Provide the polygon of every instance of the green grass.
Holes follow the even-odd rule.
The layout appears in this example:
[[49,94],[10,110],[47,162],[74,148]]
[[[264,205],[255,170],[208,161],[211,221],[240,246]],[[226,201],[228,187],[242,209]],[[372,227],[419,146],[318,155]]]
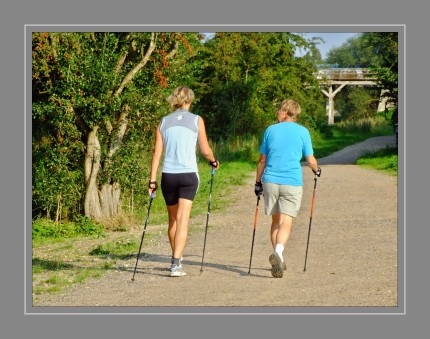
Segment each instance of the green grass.
[[[77,275],[74,276],[73,283],[81,283],[90,278],[97,278],[103,275],[103,269],[99,270],[87,269],[82,269],[84,270],[80,270]],[[107,265],[105,263],[103,267],[107,266],[107,269],[111,269],[112,267],[111,265]]]
[[[106,237],[102,239],[89,236],[78,236],[74,238],[64,238],[62,242],[58,242],[58,238],[47,238],[43,241],[37,240],[33,245],[32,275],[33,287],[33,294],[38,295],[46,293],[57,293],[61,292],[66,288],[74,284],[85,282],[87,279],[101,277],[106,271],[117,269],[126,269],[124,262],[132,257],[136,255],[140,243],[140,239],[126,235],[111,232],[106,234]],[[150,239],[152,235],[148,234],[144,239]],[[81,247],[82,242],[86,242],[86,246]]]
[[103,226],[95,223],[87,217],[82,216],[74,222],[65,222],[57,223],[51,220],[43,218],[38,218],[32,221],[32,239],[49,238],[72,238],[78,236],[78,235],[95,236],[99,237],[104,235],[104,230]]
[[[139,248],[140,242],[138,239],[132,238],[121,238],[113,242],[109,242],[103,243],[99,245],[88,253],[91,255],[96,256],[110,258],[116,258],[121,260],[125,260],[129,258],[134,255],[133,253]],[[145,237],[148,240],[151,236],[151,234],[146,234]],[[104,267],[110,268],[110,265],[104,265]]]
[[373,168],[379,170],[384,171],[392,175],[397,176],[398,170],[398,151],[397,146],[393,148],[386,148],[373,153],[366,154],[358,159],[356,163],[361,166],[369,168]]
[[387,135],[392,135],[393,131],[391,126],[387,122],[380,118],[373,119],[364,119],[353,122],[343,122],[335,125],[327,130],[330,132],[324,134],[316,133],[311,133],[315,157],[319,159],[327,156],[346,147],[365,140],[372,137]]

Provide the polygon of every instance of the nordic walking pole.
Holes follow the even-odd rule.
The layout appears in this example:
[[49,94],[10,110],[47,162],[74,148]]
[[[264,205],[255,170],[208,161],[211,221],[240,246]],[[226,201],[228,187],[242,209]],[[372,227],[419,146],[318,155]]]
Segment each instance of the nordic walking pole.
[[258,214],[258,209],[260,198],[260,194],[258,194],[257,198],[257,202],[255,215],[254,219],[253,232],[252,242],[250,258],[248,275],[250,275],[251,270],[251,266],[253,250],[255,235],[257,222]]
[[321,168],[317,168],[319,169],[313,174],[315,174],[314,181],[314,185],[312,201],[311,208],[310,216],[310,220],[308,234],[306,251],[304,269],[305,272],[306,270],[306,265],[308,249],[310,236],[313,213],[315,201],[315,197],[317,181],[317,177],[320,177],[321,175]]
[[136,271],[139,258],[142,246],[143,241],[146,231],[148,221],[151,207],[152,205],[153,200],[155,197],[155,191],[153,191],[151,195],[150,201],[149,203],[148,212],[147,214],[143,232],[142,235],[139,249],[136,260],[136,262],[132,279],[131,280],[131,281],[135,281],[135,279],[134,279]]
[[204,271],[203,270],[203,266],[205,250],[206,241],[208,226],[209,217],[210,213],[211,202],[212,196],[212,191],[214,176],[215,172],[215,168],[213,167],[212,166],[211,179],[210,190],[208,204],[208,209],[207,213],[206,226],[205,233],[203,250],[201,266],[200,272]]

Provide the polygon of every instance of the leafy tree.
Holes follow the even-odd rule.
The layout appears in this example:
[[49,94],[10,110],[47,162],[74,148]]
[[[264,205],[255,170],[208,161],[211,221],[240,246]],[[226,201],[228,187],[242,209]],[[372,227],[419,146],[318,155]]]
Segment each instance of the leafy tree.
[[[310,43],[298,34],[288,33],[222,32],[216,34],[194,58],[193,62],[200,65],[198,73],[193,74],[196,78],[195,84],[201,95],[197,108],[211,126],[209,133],[214,138],[227,138],[247,134],[255,134],[274,121],[277,105],[284,99],[291,97],[298,101],[302,106],[306,122],[312,122],[317,118],[319,105],[316,99],[319,95],[316,81],[312,74],[315,70],[313,55],[317,50],[314,43]],[[307,47],[310,51],[302,58],[295,58],[295,49]]]
[[398,97],[398,32],[379,32],[377,33],[363,33],[363,43],[371,53],[372,57],[369,67],[377,73],[377,77],[381,87],[386,90],[385,95],[390,103],[397,107]]
[[332,48],[327,54],[326,62],[330,64],[337,64],[341,68],[367,68],[371,65],[372,52],[368,45],[364,42],[362,33],[345,41],[341,46]]
[[368,32],[349,39],[341,46],[330,50],[325,61],[330,64],[337,64],[342,68],[368,68],[376,73],[378,80],[378,87],[361,87],[345,88],[338,94],[336,104],[337,109],[341,112],[343,119],[359,118],[369,115],[371,111],[376,112],[377,104],[381,97],[381,91],[387,99],[387,104],[397,105],[398,81],[398,34],[389,32]]
[[379,95],[380,91],[375,89],[370,88],[367,86],[346,86],[337,96],[336,106],[338,111],[342,113],[342,120],[356,120],[362,118],[369,118],[373,116],[377,110],[379,102]]
[[32,35],[32,91],[33,151],[33,209],[48,212],[55,205],[59,209],[59,203],[69,194],[74,196],[66,203],[76,211],[81,203],[87,218],[102,219],[114,216],[121,211],[121,185],[134,185],[145,186],[141,181],[145,163],[144,154],[145,148],[162,111],[159,106],[166,96],[170,86],[176,85],[175,80],[183,70],[187,59],[193,52],[193,46],[199,46],[201,38],[198,33],[124,32],[48,33],[40,32]]

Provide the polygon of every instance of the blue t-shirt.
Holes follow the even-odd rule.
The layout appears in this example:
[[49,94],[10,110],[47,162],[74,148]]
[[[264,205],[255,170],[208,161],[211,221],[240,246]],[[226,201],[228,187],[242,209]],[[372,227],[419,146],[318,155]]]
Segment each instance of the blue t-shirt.
[[308,156],[313,155],[313,149],[311,139],[309,132],[305,127],[293,122],[282,122],[270,126],[266,129],[261,147],[259,152],[267,157],[265,170],[262,178],[262,182],[286,185],[297,186],[303,186],[302,174],[302,170],[300,161],[303,155]]

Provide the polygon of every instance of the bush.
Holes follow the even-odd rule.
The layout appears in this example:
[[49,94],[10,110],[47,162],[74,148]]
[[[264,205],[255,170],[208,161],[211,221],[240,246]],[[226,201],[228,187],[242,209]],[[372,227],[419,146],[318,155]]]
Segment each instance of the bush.
[[392,135],[392,129],[384,118],[380,116],[376,116],[371,118],[365,118],[357,120],[345,120],[335,125],[335,128],[347,133],[360,133],[372,135]]

